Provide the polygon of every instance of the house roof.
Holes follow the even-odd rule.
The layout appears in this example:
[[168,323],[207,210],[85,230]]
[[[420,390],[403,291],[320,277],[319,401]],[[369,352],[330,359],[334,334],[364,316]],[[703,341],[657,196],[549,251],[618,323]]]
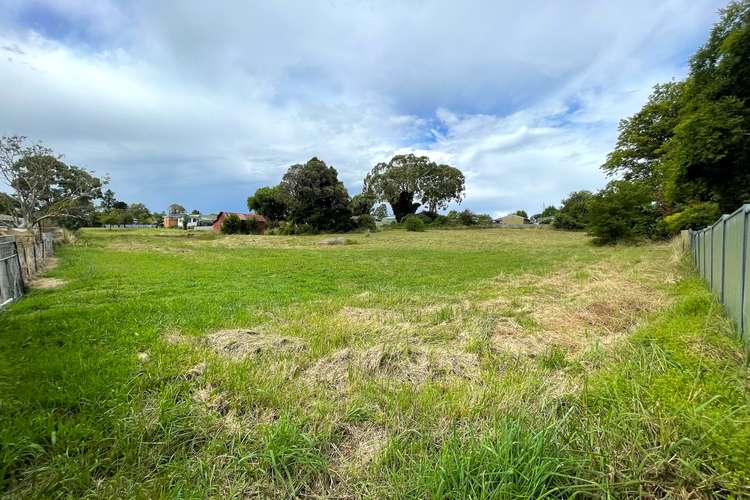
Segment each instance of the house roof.
[[264,216],[256,214],[251,214],[232,212],[225,212],[221,211],[215,218],[214,222],[218,221],[222,215],[237,215],[240,219],[245,220],[252,218],[259,221],[268,222]]

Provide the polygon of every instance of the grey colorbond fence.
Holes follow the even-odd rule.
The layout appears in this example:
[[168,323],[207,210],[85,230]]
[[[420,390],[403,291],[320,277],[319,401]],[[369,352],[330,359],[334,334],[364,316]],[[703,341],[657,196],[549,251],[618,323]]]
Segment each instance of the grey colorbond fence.
[[22,235],[0,236],[0,307],[20,298],[24,292],[24,283],[30,281],[35,275],[44,270],[49,260],[54,255],[54,233],[49,232],[38,235]]
[[731,214],[725,215],[709,227],[696,231],[690,231],[689,236],[691,252],[694,264],[700,274],[726,308],[730,316],[735,322],[746,349],[750,351],[750,275],[750,227],[750,204],[746,204]]
[[0,307],[1,307],[19,298],[23,295],[24,288],[21,264],[19,255],[17,249],[16,238],[13,236],[0,236]]

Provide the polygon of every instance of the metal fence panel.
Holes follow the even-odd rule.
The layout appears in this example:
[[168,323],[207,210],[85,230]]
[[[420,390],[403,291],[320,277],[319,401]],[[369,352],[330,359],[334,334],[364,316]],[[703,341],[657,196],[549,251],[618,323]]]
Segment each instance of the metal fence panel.
[[741,334],[745,343],[746,347],[750,348],[750,276],[747,275],[750,274],[750,205],[746,205],[742,213],[744,243],[743,247],[744,259],[744,264],[742,276],[742,280],[743,286],[741,287],[742,301],[742,321],[740,325]]
[[712,230],[711,253],[711,288],[714,293],[721,298],[721,294],[723,282],[723,275],[722,271],[723,259],[723,245],[724,225],[722,220],[714,225]]
[[11,236],[0,237],[0,307],[1,307],[21,297],[24,289],[21,267],[16,245],[15,238]]
[[702,230],[690,232],[691,253],[696,270],[707,283],[712,291],[725,306],[729,315],[735,323],[747,349],[750,349],[750,203],[742,207],[730,215],[726,215],[712,225]]
[[742,323],[742,289],[743,260],[744,210],[732,214],[724,223],[723,260],[723,301],[729,314],[738,326]]

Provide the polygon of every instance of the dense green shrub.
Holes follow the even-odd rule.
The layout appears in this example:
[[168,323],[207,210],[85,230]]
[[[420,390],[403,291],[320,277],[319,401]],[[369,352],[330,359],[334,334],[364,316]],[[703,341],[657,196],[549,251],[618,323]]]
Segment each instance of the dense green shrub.
[[309,224],[298,224],[291,222],[284,221],[280,223],[276,230],[276,234],[285,235],[301,235],[318,234],[319,232],[316,228]]
[[701,229],[715,222],[721,216],[721,212],[718,203],[707,202],[705,203],[695,203],[690,205],[682,211],[663,217],[664,225],[667,231],[673,234],[685,229]]
[[620,180],[610,182],[607,186],[591,198],[588,204],[587,227],[588,233],[594,236],[594,242],[598,244],[608,244],[620,241],[631,241],[644,238],[657,238],[663,236],[657,223],[659,219],[659,212],[653,200],[653,193],[650,187],[644,183]]
[[403,224],[404,228],[408,231],[415,232],[420,232],[425,230],[425,225],[424,221],[421,217],[414,215],[407,215],[403,220]]
[[475,225],[477,222],[477,217],[470,209],[466,209],[458,214],[458,219],[460,224],[467,226]]
[[589,202],[593,196],[591,192],[583,190],[571,193],[569,197],[562,201],[562,205],[557,214],[553,223],[554,227],[560,229],[577,230],[584,229],[588,223],[589,206]]
[[239,234],[242,221],[236,214],[231,214],[226,216],[222,223],[221,232],[225,234]]
[[357,227],[361,230],[365,230],[376,231],[377,229],[375,218],[369,214],[362,214],[357,217]]

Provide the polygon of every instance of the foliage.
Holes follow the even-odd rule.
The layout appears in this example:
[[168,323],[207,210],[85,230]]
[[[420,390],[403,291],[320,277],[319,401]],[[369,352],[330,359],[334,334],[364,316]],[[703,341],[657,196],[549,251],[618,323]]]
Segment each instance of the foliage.
[[714,223],[721,215],[718,203],[710,202],[690,204],[681,211],[665,216],[663,220],[666,228],[669,233],[673,234],[685,229],[701,229]]
[[526,211],[524,210],[517,210],[514,214],[524,218],[525,219],[529,218],[528,217],[528,215]]
[[[364,181],[364,191],[373,195],[376,200],[389,203],[398,223],[406,216],[415,213],[419,205],[426,205],[431,212],[436,212],[438,208],[445,208],[450,201],[462,201],[464,190],[464,175],[457,169],[447,165],[439,165],[425,157],[408,154],[394,156],[388,163],[380,162],[368,173]],[[416,197],[419,201],[415,202]]]
[[379,205],[375,207],[372,211],[372,213],[373,217],[377,220],[381,220],[387,217],[388,215],[388,210],[386,205],[384,204],[379,204]]
[[631,241],[643,238],[655,238],[660,236],[657,223],[659,213],[653,201],[653,193],[650,187],[644,182],[635,182],[620,180],[610,182],[607,187],[593,196],[588,203],[587,230],[594,238],[595,243],[602,244],[610,244],[622,241]]
[[364,230],[375,231],[377,230],[376,222],[374,217],[368,213],[360,215],[356,217],[358,229]]
[[426,225],[423,219],[417,215],[411,214],[403,218],[402,223],[406,231],[415,232],[421,232],[425,230]]
[[492,217],[488,214],[477,214],[476,217],[476,221],[477,225],[486,226],[490,226],[493,222],[493,221]]
[[691,57],[689,74],[685,80],[656,86],[648,101],[638,113],[620,122],[620,132],[615,148],[601,168],[609,175],[620,175],[624,181],[645,183],[650,187],[655,209],[652,213],[660,226],[673,231],[700,224],[714,212],[713,204],[718,205],[718,212],[731,212],[743,203],[750,201],[750,111],[750,73],[748,62],[750,55],[750,1],[740,0],[730,3],[722,12],[721,20],[713,27],[707,43]]
[[291,222],[285,221],[280,223],[276,229],[276,234],[285,235],[308,235],[317,234],[320,232],[315,228],[308,224],[298,224]]
[[668,200],[672,202],[681,203],[701,201],[716,201],[723,212],[730,212],[750,199],[750,138],[750,71],[747,66],[750,55],[750,2],[743,0],[730,3],[722,12],[721,20],[713,27],[707,43],[691,58],[690,72],[686,81],[679,122],[674,129],[674,137],[666,145],[665,170]]
[[465,226],[471,226],[477,224],[477,218],[475,214],[469,209],[465,209],[458,214],[458,219],[460,223]]
[[279,186],[273,186],[271,187],[262,187],[256,190],[255,194],[247,199],[247,203],[248,209],[267,218],[271,226],[276,226],[280,222],[286,219],[289,208],[285,194]]
[[149,224],[152,220],[152,216],[150,212],[146,206],[142,203],[133,203],[128,206],[128,211],[133,220],[140,224]]
[[355,216],[367,214],[371,214],[376,201],[375,197],[371,193],[363,192],[352,197],[350,205],[352,213]]
[[241,231],[241,224],[242,220],[240,218],[237,214],[229,214],[223,219],[221,227],[221,232],[224,234],[239,234]]
[[588,206],[593,194],[589,191],[584,190],[571,193],[566,199],[562,201],[560,208],[553,223],[554,227],[560,229],[577,230],[585,228],[588,220],[589,206]]
[[322,161],[314,157],[303,165],[294,165],[290,167],[278,187],[284,192],[289,204],[289,220],[295,224],[308,225],[312,227],[317,231],[346,231],[351,229],[352,225],[349,195],[342,182],[338,180],[337,172],[333,167],[329,167]]
[[48,148],[40,143],[27,146],[25,136],[0,137],[0,175],[13,191],[15,215],[24,227],[30,228],[47,219],[56,219],[62,217],[76,217],[78,212],[85,209],[89,202],[102,196],[101,187],[108,182],[92,175],[93,173],[75,166],[66,165]]
[[185,207],[179,204],[175,203],[169,205],[168,210],[168,214],[171,215],[177,215],[185,213],[186,211]]

